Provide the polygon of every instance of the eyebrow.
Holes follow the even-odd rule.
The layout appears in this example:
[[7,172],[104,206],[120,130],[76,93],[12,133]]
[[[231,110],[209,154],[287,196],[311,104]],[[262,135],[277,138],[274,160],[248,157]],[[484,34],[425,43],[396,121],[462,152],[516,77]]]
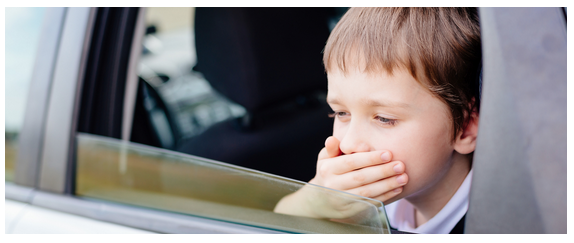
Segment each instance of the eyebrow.
[[[378,100],[366,98],[362,98],[361,97],[360,102],[373,107],[395,107],[408,108],[412,107],[409,104],[401,102],[397,102],[388,100]],[[341,104],[341,102],[336,98],[331,97],[327,97],[327,103],[332,104]]]

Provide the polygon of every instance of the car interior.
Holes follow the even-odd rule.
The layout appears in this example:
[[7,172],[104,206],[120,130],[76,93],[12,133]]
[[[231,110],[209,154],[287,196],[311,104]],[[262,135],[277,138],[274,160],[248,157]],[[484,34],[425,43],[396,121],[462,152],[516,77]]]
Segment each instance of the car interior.
[[[30,90],[8,91],[5,96],[27,96],[21,126],[6,132],[6,195],[7,233],[69,232],[121,232],[117,231],[94,231],[62,216],[159,233],[402,233],[389,228],[384,207],[379,201],[304,183],[314,177],[317,155],[332,130],[332,121],[328,116],[330,109],[325,101],[327,82],[322,62],[322,51],[329,34],[346,8],[67,8],[48,8],[37,30],[40,41],[36,53],[30,56]],[[567,232],[567,49],[566,8],[479,8],[483,61],[479,133],[472,166],[473,174],[464,233],[542,233],[563,234]],[[362,203],[367,209],[351,221],[307,218],[274,213],[273,209],[280,198],[303,187],[325,194],[325,198]],[[21,81],[9,79],[7,64],[6,85]]]
[[[192,135],[186,134],[178,128],[177,112],[168,105],[152,82],[140,77],[131,140],[140,143],[165,148],[304,181],[310,180],[314,175],[316,158],[325,140],[332,133],[332,121],[327,115],[331,111],[325,101],[327,83],[322,61],[322,50],[329,34],[329,20],[335,17],[338,12],[334,9],[324,8],[196,8],[194,20],[195,49],[198,63],[189,71],[205,78],[217,96],[241,106],[245,111],[238,115],[231,114],[206,126],[202,131]],[[162,83],[172,82],[169,76],[160,74],[155,78]],[[216,112],[214,107],[210,112]]]

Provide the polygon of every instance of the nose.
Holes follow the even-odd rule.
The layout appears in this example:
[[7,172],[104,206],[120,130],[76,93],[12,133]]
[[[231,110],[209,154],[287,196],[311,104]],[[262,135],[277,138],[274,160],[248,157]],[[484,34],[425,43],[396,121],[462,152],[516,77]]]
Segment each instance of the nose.
[[356,122],[351,122],[341,138],[337,138],[340,140],[340,149],[343,154],[350,154],[360,152],[367,152],[371,151],[371,147],[368,142],[369,140],[369,134],[365,126]]

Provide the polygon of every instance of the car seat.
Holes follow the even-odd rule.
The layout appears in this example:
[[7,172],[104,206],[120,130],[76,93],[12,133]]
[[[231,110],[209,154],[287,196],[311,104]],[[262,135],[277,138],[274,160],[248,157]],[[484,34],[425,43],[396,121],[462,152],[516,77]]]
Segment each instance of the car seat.
[[194,69],[201,72],[214,89],[231,100],[243,106],[247,112],[243,117],[218,123],[198,135],[181,142],[177,149],[178,151],[304,181],[311,180],[315,173],[317,156],[324,144],[324,140],[332,134],[332,121],[327,115],[331,111],[325,101],[327,86],[326,76],[322,63],[322,51],[329,34],[328,22],[331,9],[319,8],[197,8],[195,14],[195,43],[198,62]]

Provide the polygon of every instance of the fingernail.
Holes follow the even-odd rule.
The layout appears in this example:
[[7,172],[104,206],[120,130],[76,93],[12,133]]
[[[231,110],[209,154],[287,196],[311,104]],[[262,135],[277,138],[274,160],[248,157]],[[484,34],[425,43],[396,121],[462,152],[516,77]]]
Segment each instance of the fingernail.
[[383,154],[382,152],[381,159],[384,161],[389,161],[390,159],[390,153],[388,152],[384,152]]
[[399,185],[404,185],[406,182],[406,176],[404,175],[402,175],[396,178],[396,179]]
[[403,171],[403,169],[401,165],[400,164],[396,164],[393,168],[394,171],[398,174],[402,173]]
[[402,188],[397,188],[392,191],[395,193],[400,193],[402,190]]

